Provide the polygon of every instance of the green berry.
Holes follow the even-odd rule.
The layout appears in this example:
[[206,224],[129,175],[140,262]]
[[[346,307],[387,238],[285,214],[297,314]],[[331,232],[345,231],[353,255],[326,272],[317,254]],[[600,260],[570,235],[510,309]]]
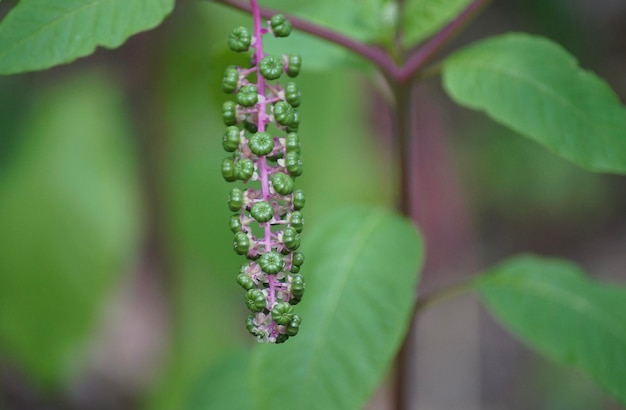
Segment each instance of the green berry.
[[265,307],[266,299],[262,291],[258,289],[249,289],[246,294],[246,304],[249,309],[254,312],[258,312],[262,311]]
[[236,27],[230,34],[228,40],[228,45],[231,50],[237,52],[244,52],[248,50],[251,44],[252,37],[248,29],[244,27]]
[[305,203],[305,199],[304,192],[300,189],[293,191],[293,205],[295,210],[300,210],[304,207]]
[[240,211],[242,206],[243,206],[244,198],[243,193],[240,189],[236,188],[233,188],[230,193],[229,195],[228,202],[229,209],[234,212]]
[[295,211],[291,214],[290,219],[290,226],[294,228],[295,229],[297,233],[301,233],[304,224],[304,220],[300,212],[299,211]]
[[233,243],[233,247],[236,253],[240,255],[246,255],[250,247],[250,239],[246,233],[242,232],[236,232]]
[[289,20],[288,20],[281,14],[277,14],[272,16],[270,20],[270,25],[273,33],[275,37],[288,37],[292,30],[292,26]]
[[250,138],[248,144],[250,149],[252,153],[259,156],[263,156],[271,153],[274,147],[274,142],[273,138],[269,133],[265,132],[257,132]]
[[286,128],[287,132],[297,132],[299,128],[300,122],[300,118],[298,110],[294,109],[293,110],[293,116],[291,122],[288,123],[290,124],[286,124]]
[[298,136],[297,133],[292,132],[287,135],[286,138],[285,144],[287,152],[295,152],[300,153],[300,141]]
[[233,214],[235,215],[231,215],[229,223],[230,229],[235,235],[238,232],[242,231],[242,225],[240,216],[237,214]]
[[299,267],[301,266],[293,265],[292,265],[290,269],[290,272],[296,274],[294,273],[299,273],[301,268]]
[[295,314],[294,314],[291,320],[287,326],[287,334],[290,336],[296,336],[299,330],[301,323],[301,319],[299,315]]
[[300,156],[297,152],[288,152],[285,158],[285,165],[290,175],[294,176],[300,176],[302,173],[302,162]]
[[294,82],[288,82],[285,87],[285,97],[287,102],[293,107],[298,107],[301,102],[301,94],[297,86]]
[[280,101],[273,105],[273,112],[275,120],[281,125],[286,126],[290,124],[294,121],[294,110],[291,105],[284,101]]
[[237,283],[241,286],[246,290],[249,290],[255,287],[255,284],[253,280],[247,275],[243,273],[242,273],[237,276]]
[[300,274],[296,274],[292,276],[291,289],[291,291],[294,295],[301,296],[304,294],[305,288],[305,284],[304,277]]
[[287,195],[292,193],[294,188],[294,183],[292,178],[284,173],[280,172],[276,172],[278,173],[273,174],[271,178],[272,186],[276,192],[282,195]]
[[237,179],[244,181],[248,180],[253,176],[254,172],[254,163],[249,159],[245,158],[241,159],[235,163],[235,167],[234,172]]
[[297,249],[300,245],[300,238],[295,228],[289,227],[284,230],[283,235],[283,243],[287,249],[292,251]]
[[299,266],[303,265],[304,261],[304,256],[302,252],[294,252],[292,255],[292,265]]
[[256,324],[254,322],[255,318],[255,314],[250,314],[246,319],[246,327],[249,332],[254,336],[259,336],[261,333],[258,328]]
[[222,90],[226,93],[233,93],[237,89],[239,81],[239,72],[235,66],[230,66],[226,68],[222,82]]
[[258,92],[256,86],[244,86],[240,88],[236,96],[238,104],[244,107],[251,107],[255,105],[258,101]]
[[282,334],[280,334],[277,335],[275,343],[278,344],[284,343],[285,342],[289,339],[289,335],[280,333]]
[[274,274],[278,273],[283,269],[284,265],[283,257],[275,251],[265,252],[258,260],[259,265],[264,272],[270,274]]
[[251,133],[255,133],[259,130],[258,129],[257,125],[252,122],[250,122],[246,120],[244,120],[243,123],[244,128],[249,132]]
[[273,56],[265,56],[260,60],[258,67],[261,74],[265,79],[269,80],[273,80],[278,79],[281,75],[283,71],[283,67],[282,62],[277,58]]
[[226,101],[222,106],[222,117],[225,124],[229,126],[234,125],[237,123],[236,107],[236,103],[232,101]]
[[286,325],[291,322],[294,315],[293,310],[293,306],[287,302],[282,301],[275,304],[272,310],[272,319],[277,323],[281,325]]
[[223,135],[223,146],[226,151],[231,152],[235,151],[239,148],[240,140],[240,131],[238,127],[234,126],[229,126],[226,130]]
[[250,213],[256,221],[260,223],[264,223],[270,221],[274,215],[274,210],[270,204],[266,201],[262,201],[254,204],[251,209]]
[[289,77],[295,77],[299,74],[302,62],[301,56],[296,54],[291,54],[287,56],[287,67],[286,72]]
[[235,165],[236,167],[234,160],[231,158],[225,158],[222,164],[221,172],[222,170],[222,175],[226,181],[231,182],[236,181],[237,177],[235,171]]

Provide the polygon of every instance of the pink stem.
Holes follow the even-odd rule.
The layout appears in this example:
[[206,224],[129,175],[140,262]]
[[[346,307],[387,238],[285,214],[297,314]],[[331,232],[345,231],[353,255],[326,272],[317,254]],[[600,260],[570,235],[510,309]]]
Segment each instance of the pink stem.
[[[255,48],[255,58],[257,66],[257,88],[259,96],[261,96],[258,106],[258,117],[257,128],[258,132],[264,132],[266,123],[266,110],[265,91],[266,85],[265,80],[258,70],[258,65],[265,55],[264,53],[262,37],[263,33],[261,15],[260,9],[257,0],[250,0],[252,11],[254,28]],[[264,200],[269,200],[269,187],[267,162],[265,156],[259,157],[259,165],[262,194]],[[264,241],[266,253],[271,251],[271,228],[269,222],[264,225]],[[270,290],[271,296],[273,299],[273,291]]]

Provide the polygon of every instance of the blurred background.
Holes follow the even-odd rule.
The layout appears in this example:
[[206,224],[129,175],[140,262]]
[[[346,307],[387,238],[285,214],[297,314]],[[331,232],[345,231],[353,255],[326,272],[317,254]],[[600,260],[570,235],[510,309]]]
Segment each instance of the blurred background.
[[[195,383],[211,363],[234,349],[253,344],[245,329],[243,296],[234,279],[242,259],[233,253],[225,199],[231,187],[221,178],[221,103],[228,98],[219,90],[224,67],[246,61],[226,49],[226,37],[234,25],[251,25],[247,16],[206,1],[179,1],[174,13],[156,30],[134,36],[119,50],[101,50],[72,64],[42,72],[0,78],[0,409],[182,409]],[[428,251],[423,293],[458,281],[513,254],[523,252],[571,258],[599,279],[620,283],[626,280],[626,178],[591,174],[545,151],[538,145],[490,122],[484,115],[456,107],[442,91],[437,77],[415,88],[418,168],[414,179],[421,205],[414,212],[427,237]],[[305,173],[297,182],[307,193],[306,221],[309,227],[328,209],[346,203],[369,203],[393,207],[396,165],[390,153],[390,121],[380,80],[370,65],[333,48],[296,36],[293,41],[269,45],[280,52],[299,49],[304,57],[304,70],[298,80],[303,96],[301,136]],[[618,405],[578,371],[549,363],[526,349],[487,315],[470,295],[430,310],[419,318],[415,393],[420,409],[619,409]],[[603,77],[626,102],[626,3],[620,0],[497,0],[449,48],[504,31],[525,31],[553,38],[578,57],[581,65]],[[262,3],[325,20],[312,2],[275,0]],[[387,408],[384,388],[374,398],[369,408]],[[0,3],[0,19],[18,1]]]

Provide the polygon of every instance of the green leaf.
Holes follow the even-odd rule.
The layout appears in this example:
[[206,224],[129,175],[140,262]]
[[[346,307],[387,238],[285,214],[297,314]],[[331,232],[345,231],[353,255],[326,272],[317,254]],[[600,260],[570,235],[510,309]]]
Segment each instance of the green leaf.
[[0,181],[0,328],[0,350],[17,362],[35,380],[47,386],[58,386],[79,367],[85,341],[93,328],[99,309],[119,275],[130,267],[137,248],[140,226],[138,188],[122,103],[112,84],[97,76],[87,76],[62,84],[46,94],[31,114],[24,116],[19,150]]
[[301,409],[360,409],[378,385],[388,368],[406,332],[415,301],[418,272],[422,262],[421,240],[411,222],[386,211],[374,208],[351,207],[334,212],[324,220],[316,221],[306,238],[304,250],[307,259],[302,271],[307,281],[307,291],[302,303],[296,307],[303,320],[300,333],[281,346],[261,345],[255,352],[250,374],[251,392],[261,409],[280,408],[289,403]]
[[484,111],[495,120],[547,147],[554,152],[592,171],[626,173],[626,110],[606,83],[592,73],[579,68],[575,59],[558,45],[544,38],[523,34],[509,34],[482,41],[453,55],[445,61],[443,69],[444,88],[456,102],[467,107]]
[[130,35],[156,27],[173,8],[175,0],[67,0],[61,1],[39,0],[21,0],[0,24],[0,74],[11,74],[28,71],[45,69],[55,65],[67,63],[93,52],[97,46],[112,48],[120,46]]
[[249,410],[253,408],[252,404],[253,400],[249,393],[246,376],[247,376],[251,355],[250,351],[240,350],[227,355],[211,366],[203,376],[198,380],[187,407],[190,410],[210,410],[217,409],[240,410]]
[[588,374],[623,403],[626,403],[626,308],[626,288],[622,286],[611,286],[591,280],[577,267],[569,262],[526,256],[516,258],[499,265],[477,279],[474,284],[489,310],[509,329],[537,351],[557,361],[576,366]]
[[404,43],[408,48],[420,42],[434,34],[445,25],[451,21],[461,13],[471,2],[471,0],[407,0],[403,23],[405,32]]

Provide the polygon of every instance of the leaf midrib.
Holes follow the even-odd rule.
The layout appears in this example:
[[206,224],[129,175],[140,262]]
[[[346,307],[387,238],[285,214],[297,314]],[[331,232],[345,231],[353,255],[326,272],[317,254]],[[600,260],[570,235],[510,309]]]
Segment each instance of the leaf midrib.
[[310,352],[308,361],[310,365],[304,384],[307,391],[312,381],[313,371],[319,361],[314,360],[320,353],[326,343],[325,342],[328,338],[320,336],[328,334],[329,329],[332,321],[332,315],[341,299],[342,291],[346,286],[348,279],[353,273],[355,262],[365,246],[366,242],[370,240],[370,234],[385,217],[384,214],[371,213],[362,223],[362,229],[356,232],[355,236],[361,238],[361,241],[356,241],[351,248],[351,252],[347,252],[342,261],[337,266],[337,270],[342,273],[337,280],[341,285],[333,288],[334,292],[330,293],[328,300],[329,308],[325,310],[328,314],[324,316],[320,328],[324,330],[317,333],[313,346]]

